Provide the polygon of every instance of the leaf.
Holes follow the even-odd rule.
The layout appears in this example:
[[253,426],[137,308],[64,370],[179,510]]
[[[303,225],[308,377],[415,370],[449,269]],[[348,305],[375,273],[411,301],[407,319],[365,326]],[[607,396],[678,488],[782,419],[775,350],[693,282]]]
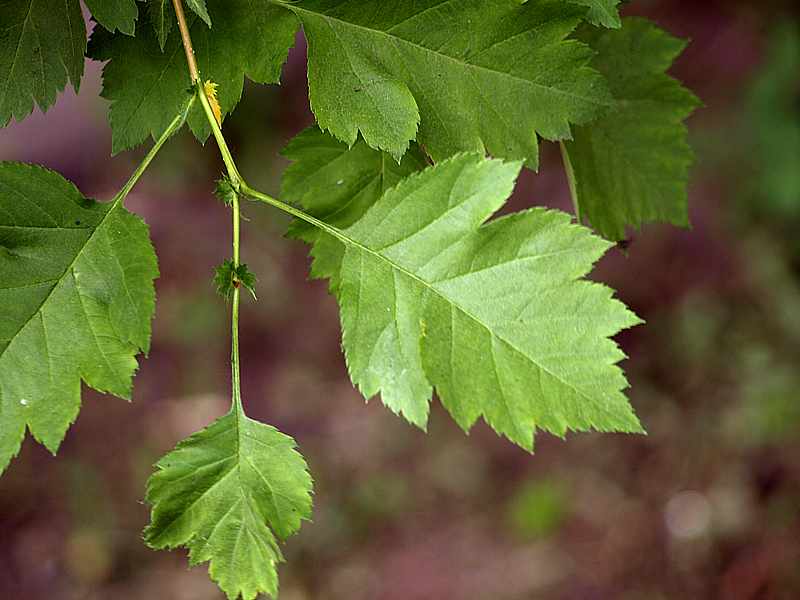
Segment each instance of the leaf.
[[134,35],[135,29],[135,23],[138,16],[138,9],[135,0],[85,0],[86,4],[93,16],[103,27],[112,32],[116,30],[128,35]]
[[150,0],[148,6],[151,23],[160,47],[163,52],[167,39],[176,19],[171,0]]
[[208,13],[205,0],[186,0],[187,4],[195,14],[196,14],[205,22],[208,27],[212,26],[210,17]]
[[328,230],[344,247],[336,293],[341,311],[343,345],[351,378],[367,399],[380,392],[386,406],[424,428],[433,387],[449,412],[466,431],[481,415],[495,430],[525,448],[532,449],[535,427],[562,436],[567,430],[642,431],[623,393],[627,383],[616,363],[625,356],[609,337],[640,322],[605,286],[581,279],[611,244],[593,235],[587,228],[572,224],[567,213],[536,209],[485,222],[508,198],[521,165],[462,154],[407,178],[386,193],[350,228]]
[[607,77],[616,105],[607,115],[587,126],[575,128],[574,141],[565,143],[569,163],[574,174],[574,189],[581,212],[602,235],[613,240],[624,239],[626,226],[639,227],[647,222],[662,221],[681,226],[688,226],[687,193],[688,172],[693,156],[687,141],[687,129],[683,122],[700,103],[695,96],[665,72],[685,47],[685,42],[671,36],[643,19],[624,19],[622,30],[595,30],[586,33],[586,37],[598,53],[594,65]]
[[31,113],[35,102],[42,111],[46,111],[55,101],[57,94],[65,88],[68,78],[75,90],[79,89],[84,67],[84,54],[86,47],[86,30],[78,0],[66,0],[55,3],[49,0],[17,0],[0,2],[0,87],[0,126],[6,126],[11,118],[21,121]]
[[[281,153],[294,162],[284,171],[281,189],[281,197],[302,207],[310,214],[338,228],[350,227],[390,188],[397,184],[402,178],[428,166],[423,153],[415,143],[398,164],[389,154],[373,150],[361,139],[351,148],[313,126],[296,136]],[[316,278],[331,278],[334,287],[345,248],[336,238],[299,220],[291,224],[288,235],[313,244],[312,276]]]
[[235,288],[242,286],[250,292],[254,299],[256,299],[255,286],[256,278],[245,263],[235,266],[233,260],[225,260],[222,265],[216,267],[215,271],[214,282],[218,293],[228,301],[232,296]]
[[246,600],[254,599],[260,592],[276,597],[278,590],[277,563],[283,560],[278,543],[298,530],[302,519],[310,518],[312,484],[305,461],[295,449],[294,440],[270,426],[251,420],[235,407],[231,412],[182,442],[156,464],[156,473],[148,480],[146,500],[152,505],[151,523],[144,532],[146,544],[155,549],[187,546],[192,566],[210,560],[209,573],[231,600],[241,596]]
[[4,306],[0,322],[0,472],[18,451],[27,427],[37,440],[54,453],[79,410],[81,380],[96,390],[130,399],[132,377],[137,367],[136,354],[148,351],[155,295],[153,281],[158,275],[156,259],[144,222],[124,209],[120,201],[103,204],[84,198],[73,185],[54,172],[37,167],[15,163],[0,163],[0,306]]
[[[103,72],[103,96],[111,101],[112,151],[116,153],[139,144],[149,135],[155,138],[167,128],[172,115],[178,113],[191,92],[185,57],[178,34],[166,39],[163,52],[153,32],[141,27],[135,38],[95,29],[90,42],[89,55],[96,60],[109,61]],[[223,116],[229,113],[240,100],[245,76],[258,83],[277,83],[289,47],[294,43],[295,19],[288,11],[265,2],[252,3],[247,0],[214,0],[207,3],[215,28],[209,29],[198,17],[190,17],[192,38],[199,68],[203,78],[212,80],[219,84],[219,101]],[[202,142],[211,132],[201,107],[195,106],[189,116],[189,126]]]
[[351,146],[360,132],[368,146],[387,151],[399,160],[415,137],[436,161],[460,151],[478,151],[509,159],[525,159],[533,169],[538,165],[537,136],[553,140],[570,138],[570,123],[586,123],[611,101],[601,76],[587,66],[593,53],[580,42],[564,39],[582,18],[585,8],[558,2],[534,0],[521,4],[518,0],[447,0],[379,2],[355,2],[344,0],[302,0],[285,4],[301,20],[308,43],[308,72],[311,106],[320,127]]
[[619,28],[621,23],[617,7],[621,0],[570,0],[571,2],[589,7],[587,16],[587,20],[593,24],[611,28]]

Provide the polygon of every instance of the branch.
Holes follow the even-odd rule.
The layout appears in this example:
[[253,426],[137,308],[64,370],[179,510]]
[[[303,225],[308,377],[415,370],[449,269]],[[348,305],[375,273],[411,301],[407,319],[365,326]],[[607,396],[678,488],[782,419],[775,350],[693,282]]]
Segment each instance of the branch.
[[188,27],[182,3],[182,0],[173,0],[173,4],[176,15],[184,49],[186,55],[187,63],[192,84],[197,84],[200,80],[199,73]]

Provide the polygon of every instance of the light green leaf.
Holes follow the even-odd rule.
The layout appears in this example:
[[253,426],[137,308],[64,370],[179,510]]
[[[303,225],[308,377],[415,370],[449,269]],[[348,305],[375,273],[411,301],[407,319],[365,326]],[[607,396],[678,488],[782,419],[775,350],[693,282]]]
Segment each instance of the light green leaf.
[[171,0],[149,0],[148,9],[150,20],[160,47],[163,51],[165,47],[166,41],[176,19]]
[[83,74],[86,43],[86,29],[78,0],[66,0],[54,3],[50,0],[14,0],[0,2],[0,127],[5,126],[13,116],[19,122],[31,113],[35,103],[45,112],[55,101],[57,94],[65,88],[68,79],[77,92]]
[[443,0],[380,2],[356,2],[344,0],[303,0],[285,3],[301,20],[308,43],[308,72],[311,106],[320,126],[351,146],[360,132],[369,146],[384,150],[399,159],[415,137],[436,161],[460,151],[478,151],[509,159],[525,159],[534,169],[538,165],[537,135],[553,141],[570,137],[570,123],[586,123],[610,102],[602,77],[587,66],[593,53],[580,42],[564,39],[582,18],[586,9],[561,2],[531,0],[523,4],[516,0]]
[[148,482],[147,500],[152,506],[151,523],[145,531],[146,544],[157,549],[185,546],[189,549],[191,565],[210,561],[209,573],[231,600],[240,597],[251,600],[261,592],[276,597],[278,589],[277,563],[283,560],[278,543],[298,530],[302,520],[310,517],[312,484],[305,461],[295,449],[295,441],[272,427],[250,419],[235,407],[231,412],[182,442],[156,464],[157,470]]
[[[642,431],[623,393],[627,381],[616,363],[625,357],[609,336],[640,322],[605,286],[581,279],[611,244],[591,234],[587,228],[572,224],[566,213],[536,209],[483,223],[504,204],[511,192],[521,164],[482,159],[479,155],[460,155],[407,178],[388,191],[348,229],[325,226],[343,248],[336,292],[341,310],[344,348],[351,379],[368,399],[379,392],[386,406],[424,428],[433,387],[449,412],[466,431],[481,415],[495,430],[525,448],[532,448],[535,427],[562,436],[567,430]],[[300,161],[293,166],[297,174],[303,171]]]
[[79,410],[81,380],[94,389],[129,399],[132,377],[137,367],[136,354],[149,349],[150,327],[154,306],[153,280],[159,273],[145,223],[124,209],[120,201],[103,205],[83,197],[74,186],[55,173],[42,168],[14,163],[0,163],[0,306],[4,307],[0,320],[0,472],[18,451],[27,427],[37,440],[54,453]]
[[568,160],[574,175],[574,190],[581,213],[604,236],[613,240],[624,239],[626,226],[640,227],[644,223],[658,221],[688,226],[687,191],[688,172],[693,156],[687,141],[687,129],[683,122],[700,103],[695,96],[665,72],[685,47],[685,42],[671,36],[642,18],[624,19],[622,29],[586,31],[585,36],[598,53],[594,65],[607,77],[615,102],[615,107],[599,120],[574,130],[574,141],[565,143]]
[[93,16],[103,27],[112,32],[116,30],[129,35],[134,35],[135,29],[135,23],[138,16],[138,9],[135,0],[85,0],[86,4]]
[[593,24],[611,28],[619,28],[621,23],[617,7],[621,0],[569,0],[574,3],[589,7],[587,16],[587,20]]
[[[150,28],[141,28],[135,38],[95,29],[90,42],[89,55],[96,60],[111,61],[104,67],[102,96],[111,101],[112,151],[116,153],[139,144],[149,135],[155,138],[166,129],[173,115],[180,111],[186,100],[191,84],[179,35],[171,36],[166,40],[163,53],[158,41]],[[218,98],[224,115],[228,114],[240,100],[245,76],[259,83],[276,83],[289,48],[294,42],[296,21],[292,14],[265,1],[253,4],[248,0],[212,0],[208,4],[215,28],[209,29],[198,17],[191,17],[191,33],[201,76],[218,84]],[[200,106],[194,106],[187,121],[198,139],[205,140],[211,131]]]
[[[397,184],[402,178],[427,166],[425,156],[415,143],[398,164],[389,154],[370,149],[360,138],[352,148],[314,127],[298,134],[281,153],[293,162],[284,172],[281,187],[281,197],[302,207],[310,214],[338,228],[350,227],[390,188]],[[330,278],[334,288],[345,249],[336,238],[297,219],[289,228],[289,237],[301,239],[313,245],[311,253],[314,259],[311,273],[314,278]]]
[[187,4],[195,14],[196,14],[210,27],[212,26],[210,17],[208,13],[205,0],[187,0]]

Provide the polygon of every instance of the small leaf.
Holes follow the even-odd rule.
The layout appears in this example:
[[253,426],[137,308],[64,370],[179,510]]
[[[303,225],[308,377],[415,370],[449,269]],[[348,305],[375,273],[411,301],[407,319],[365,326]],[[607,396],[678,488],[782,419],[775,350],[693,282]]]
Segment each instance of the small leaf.
[[217,198],[222,201],[225,206],[229,207],[233,206],[238,196],[238,194],[232,183],[227,175],[224,175],[221,179],[217,180],[214,193]]
[[212,27],[211,20],[206,7],[206,0],[186,0],[189,7],[205,22],[208,27]]
[[39,167],[13,163],[0,163],[0,305],[3,309],[0,328],[0,471],[18,451],[27,427],[34,437],[54,453],[79,410],[81,380],[94,389],[124,398],[130,398],[132,377],[137,367],[136,354],[148,351],[155,296],[153,282],[159,272],[146,225],[137,217],[126,211],[120,202],[100,204],[83,197],[77,189],[58,174]]
[[151,23],[153,27],[161,49],[163,53],[165,47],[166,41],[172,28],[175,17],[174,11],[171,0],[149,0],[149,12]]
[[278,543],[298,531],[302,520],[310,518],[312,483],[305,461],[296,450],[294,440],[270,426],[251,420],[235,407],[231,412],[182,442],[157,463],[155,472],[148,482],[146,500],[152,507],[151,522],[144,532],[145,542],[154,549],[188,547],[191,565],[210,561],[209,574],[231,600],[241,597],[245,600],[253,600],[260,592],[275,597],[278,591],[277,565],[283,558]]
[[257,299],[255,291],[256,278],[249,270],[246,264],[240,264],[237,268],[232,260],[226,260],[223,264],[217,267],[215,273],[214,282],[218,293],[228,301],[231,297],[235,289],[243,285],[250,292],[254,299]]

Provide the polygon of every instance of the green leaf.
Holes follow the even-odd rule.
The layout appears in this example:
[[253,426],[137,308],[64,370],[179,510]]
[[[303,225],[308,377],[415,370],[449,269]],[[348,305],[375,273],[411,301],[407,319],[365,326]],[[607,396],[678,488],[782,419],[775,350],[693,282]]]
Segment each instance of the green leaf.
[[167,39],[176,19],[171,0],[150,0],[148,4],[148,9],[150,20],[160,47],[163,52]]
[[[338,228],[348,227],[357,221],[387,190],[395,185],[403,178],[426,167],[427,163],[423,153],[415,143],[398,164],[389,154],[373,150],[360,138],[352,148],[312,126],[297,136],[287,146],[281,154],[294,162],[284,171],[281,188],[281,197],[302,207],[310,214]],[[334,288],[345,248],[336,238],[297,219],[290,225],[289,236],[313,244],[312,255],[314,259],[311,273],[314,278],[330,278]]]
[[312,482],[304,459],[295,449],[294,440],[270,426],[251,420],[235,407],[231,412],[182,442],[156,464],[157,470],[148,482],[146,499],[152,506],[151,523],[144,532],[146,544],[156,549],[187,546],[192,566],[210,560],[209,573],[231,600],[241,596],[246,600],[253,600],[260,592],[276,597],[278,589],[277,563],[283,560],[278,543],[298,530],[302,519],[310,519]]
[[624,239],[626,226],[638,227],[647,222],[661,221],[681,226],[688,226],[687,193],[688,172],[693,156],[687,141],[687,129],[683,122],[700,103],[695,96],[665,72],[685,47],[685,42],[671,36],[643,19],[624,19],[622,30],[589,30],[585,36],[598,53],[594,65],[607,77],[615,102],[614,108],[603,117],[589,125],[574,129],[574,141],[565,144],[568,161],[574,174],[573,185],[580,211],[601,234],[612,240]]
[[611,28],[619,28],[621,23],[617,7],[621,0],[570,0],[571,2],[589,7],[587,16],[587,20],[593,24]]
[[84,198],[74,186],[56,173],[38,167],[14,163],[0,163],[0,306],[4,306],[0,322],[0,472],[18,451],[27,427],[37,440],[54,453],[79,410],[81,380],[94,389],[129,399],[132,377],[137,367],[136,354],[149,349],[150,329],[155,300],[153,281],[158,274],[156,259],[144,222],[124,209],[120,201],[103,204]]
[[[107,61],[103,74],[103,96],[111,101],[112,151],[116,153],[139,144],[149,135],[155,138],[166,129],[173,115],[180,111],[191,91],[185,56],[179,35],[167,38],[163,50],[150,28],[140,28],[135,38],[95,29],[90,42],[89,54],[93,59]],[[198,64],[202,77],[218,84],[218,96],[223,115],[228,114],[240,100],[245,76],[258,83],[276,83],[289,48],[293,44],[296,22],[290,13],[265,1],[252,3],[248,0],[214,0],[207,3],[215,26],[211,30],[198,17],[191,17],[191,33]],[[188,120],[191,129],[200,140],[205,140],[211,131],[200,105],[193,107]]]
[[206,23],[208,27],[212,26],[210,17],[208,13],[205,0],[186,0],[188,5],[195,14],[196,14]]
[[138,16],[138,9],[135,0],[85,0],[86,4],[93,16],[103,27],[112,32],[117,30],[128,35],[134,35],[135,29],[135,23]]
[[436,161],[460,151],[478,151],[509,159],[524,159],[534,168],[538,165],[537,135],[554,140],[570,138],[570,123],[586,123],[611,101],[601,75],[587,66],[593,52],[576,40],[565,40],[586,12],[583,7],[557,2],[534,0],[521,4],[518,0],[447,0],[379,2],[355,2],[344,0],[302,0],[285,4],[301,20],[308,43],[308,74],[311,106],[320,127],[352,146],[360,132],[369,146],[387,151],[399,160],[415,137]]
[[0,2],[0,119],[0,127],[5,126],[13,116],[19,122],[31,113],[35,102],[41,110],[46,111],[55,101],[57,94],[65,88],[68,78],[76,92],[79,88],[84,68],[84,54],[86,47],[86,29],[78,0],[66,0],[54,3],[50,0],[16,0]]
[[433,387],[444,405],[466,431],[481,415],[495,430],[525,448],[532,448],[535,427],[562,436],[567,430],[642,431],[623,393],[627,381],[616,363],[625,357],[609,336],[640,322],[605,286],[581,279],[611,244],[595,236],[585,227],[572,224],[567,213],[536,209],[483,223],[507,201],[521,164],[482,159],[479,155],[461,155],[405,179],[388,191],[348,229],[326,228],[344,249],[335,292],[340,305],[345,353],[351,378],[367,399],[380,392],[384,404],[424,428]]

